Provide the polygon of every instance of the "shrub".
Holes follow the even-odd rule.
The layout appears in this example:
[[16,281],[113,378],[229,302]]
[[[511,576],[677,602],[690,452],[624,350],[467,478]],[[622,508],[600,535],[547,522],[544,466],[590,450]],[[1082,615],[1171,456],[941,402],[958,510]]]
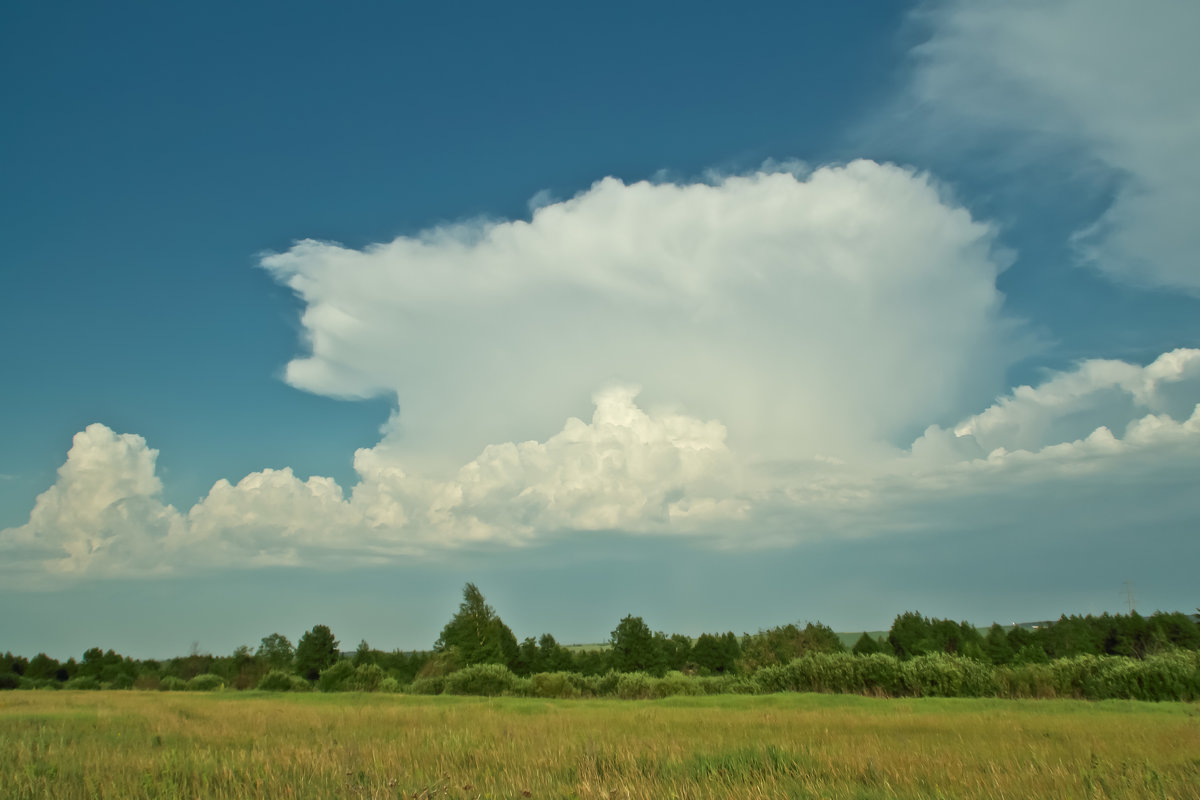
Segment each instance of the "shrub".
[[344,686],[348,689],[354,691],[373,692],[379,690],[381,683],[388,677],[383,669],[378,665],[371,663],[356,667]]
[[997,690],[1000,695],[1012,698],[1032,698],[1045,699],[1057,697],[1054,676],[1048,664],[1034,663],[1025,663],[1007,667],[996,668],[994,674],[997,685]]
[[1174,650],[1147,658],[1143,663],[1143,671],[1142,684],[1146,700],[1169,700],[1194,701],[1200,698],[1200,654],[1195,651]]
[[306,680],[298,676],[282,670],[272,670],[257,684],[257,689],[264,691],[275,691],[279,692],[288,691],[307,691],[311,688]]
[[98,679],[90,676],[85,677],[77,677],[70,680],[65,683],[64,688],[71,690],[98,690],[102,688]]
[[613,670],[610,670],[602,675],[594,676],[591,684],[593,688],[595,696],[613,696],[618,694],[618,687],[622,674]]
[[441,676],[433,676],[429,677],[420,677],[415,679],[409,686],[406,691],[411,694],[430,695],[437,695],[442,694],[445,690],[445,677]]
[[550,698],[572,698],[581,696],[581,689],[573,683],[571,674],[564,672],[553,672],[549,673],[537,673],[531,676],[528,694],[533,697]]
[[788,691],[795,691],[796,689],[788,683],[788,673],[784,665],[777,665],[762,668],[755,672],[752,677],[756,687],[756,693],[772,693]]
[[186,688],[190,691],[216,691],[224,688],[225,684],[224,680],[220,676],[210,673],[204,673],[191,678],[186,684]]
[[517,687],[517,677],[502,664],[477,664],[450,674],[445,679],[444,691],[448,694],[494,696],[513,692]]
[[962,658],[942,653],[928,653],[904,662],[903,673],[907,687],[914,696],[969,697],[990,696],[996,693],[996,683],[991,666],[966,658]]
[[21,685],[21,678],[17,674],[10,672],[5,673],[0,673],[0,690],[15,690]]
[[350,690],[348,684],[355,673],[355,668],[349,660],[341,660],[321,672],[317,681],[317,688],[323,692],[333,692]]
[[647,699],[653,697],[655,681],[650,675],[644,672],[620,673],[615,689],[616,695],[623,699]]
[[703,695],[705,691],[698,678],[691,678],[678,671],[670,671],[662,678],[656,680],[652,687],[652,695],[658,698],[683,695],[688,696]]
[[859,656],[855,660],[854,667],[858,675],[859,690],[865,694],[890,696],[894,697],[903,695],[906,691],[900,660],[892,654],[880,652]]
[[380,683],[378,687],[378,691],[384,693],[397,693],[401,691],[401,685],[397,679],[389,676],[384,678]]
[[132,689],[134,685],[134,679],[128,673],[119,673],[103,688],[117,690],[125,690]]
[[133,684],[133,688],[139,690],[159,690],[161,681],[158,675],[154,673],[141,673]]
[[187,683],[178,677],[173,676],[169,676],[162,679],[159,685],[159,691],[181,691],[187,689]]
[[734,694],[758,694],[758,686],[753,680],[745,676],[728,676],[721,679],[724,692]]

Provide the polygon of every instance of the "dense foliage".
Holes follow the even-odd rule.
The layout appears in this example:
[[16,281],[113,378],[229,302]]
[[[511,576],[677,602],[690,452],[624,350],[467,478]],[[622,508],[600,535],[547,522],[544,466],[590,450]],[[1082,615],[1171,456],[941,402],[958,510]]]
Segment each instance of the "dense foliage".
[[653,631],[640,616],[628,615],[619,621],[606,647],[567,648],[549,634],[519,642],[475,585],[465,585],[462,604],[443,629],[431,652],[381,652],[361,641],[352,656],[341,653],[329,627],[316,624],[295,645],[279,632],[264,637],[256,651],[244,646],[223,658],[197,652],[164,661],[136,660],[94,647],[63,664],[41,652],[29,660],[6,652],[0,658],[0,689],[126,689],[399,692],[551,697],[610,696],[634,699],[676,695],[794,691],[843,692],[889,696],[962,696],[1116,698],[1189,701],[1200,697],[1200,625],[1188,614],[1064,616],[1055,622],[1006,627],[995,624],[984,632],[968,624],[906,612],[897,616],[885,637],[863,633],[848,652],[839,635],[821,623],[785,624],[738,637],[733,633],[703,633],[696,638]]

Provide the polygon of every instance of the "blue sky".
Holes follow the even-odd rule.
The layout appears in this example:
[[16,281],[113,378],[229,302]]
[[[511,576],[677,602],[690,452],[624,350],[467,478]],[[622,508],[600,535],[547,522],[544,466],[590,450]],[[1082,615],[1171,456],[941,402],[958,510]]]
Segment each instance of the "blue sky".
[[95,644],[138,655],[229,650],[278,630],[293,637],[320,621],[347,643],[413,648],[429,646],[467,580],[476,582],[520,637],[550,631],[563,641],[602,640],[626,612],[668,631],[738,630],[813,618],[843,629],[882,628],[904,609],[987,622],[1123,609],[1129,580],[1142,610],[1194,608],[1200,464],[1200,267],[1195,260],[1200,103],[1188,78],[1197,66],[1185,34],[1200,21],[1190,7],[1066,1],[983,7],[965,2],[690,6],[688,15],[642,3],[569,10],[554,4],[336,8],[312,4],[169,8],[18,5],[0,35],[2,209],[5,226],[0,471],[0,596],[11,613],[0,626],[0,648],[69,656]]

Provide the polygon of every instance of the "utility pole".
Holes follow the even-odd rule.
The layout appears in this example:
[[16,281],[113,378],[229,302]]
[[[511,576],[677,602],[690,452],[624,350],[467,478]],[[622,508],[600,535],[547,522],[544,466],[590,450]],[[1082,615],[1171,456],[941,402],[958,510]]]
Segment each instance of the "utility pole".
[[1124,593],[1126,594],[1127,602],[1130,615],[1133,613],[1135,605],[1133,590],[1133,585],[1129,580],[1123,582],[1125,587]]

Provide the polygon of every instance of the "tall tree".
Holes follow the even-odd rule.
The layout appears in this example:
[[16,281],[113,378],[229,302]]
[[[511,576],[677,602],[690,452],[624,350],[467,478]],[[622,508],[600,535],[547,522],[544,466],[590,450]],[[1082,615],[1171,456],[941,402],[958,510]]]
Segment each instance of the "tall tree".
[[736,636],[731,632],[721,635],[703,633],[697,639],[692,651],[692,659],[697,667],[704,672],[712,674],[727,674],[735,671],[737,661],[741,654],[740,646]]
[[993,664],[1002,665],[1009,664],[1014,656],[1014,650],[1006,631],[999,623],[993,623],[983,640],[983,652]]
[[316,625],[301,637],[296,647],[295,656],[296,672],[311,682],[317,680],[321,672],[336,663],[340,659],[339,644],[328,627],[324,625]]
[[612,667],[619,672],[643,671],[660,676],[665,673],[665,657],[659,642],[641,617],[629,615],[620,621],[617,627],[610,635],[611,647],[610,654]]
[[548,672],[559,671],[569,671],[573,669],[574,662],[570,652],[556,641],[553,635],[545,632],[538,641],[539,656],[541,660],[541,665],[540,669]]
[[456,650],[461,664],[465,666],[484,663],[504,664],[510,667],[518,666],[519,648],[515,636],[486,602],[480,590],[472,583],[466,583],[463,592],[463,600],[458,611],[444,627],[434,647],[435,652],[444,652],[452,648]]
[[353,663],[355,667],[363,666],[376,663],[377,655],[370,647],[366,640],[362,639],[356,649],[353,659]]
[[884,646],[875,638],[864,631],[852,648],[852,652],[856,655],[868,655],[884,651]]
[[905,612],[896,617],[887,637],[895,655],[903,660],[932,651],[935,647],[933,639],[933,626],[930,620],[924,617],[918,612]]
[[274,633],[268,636],[263,637],[256,654],[258,658],[266,662],[270,669],[289,671],[293,664],[295,653],[294,647],[288,638],[278,633]]

